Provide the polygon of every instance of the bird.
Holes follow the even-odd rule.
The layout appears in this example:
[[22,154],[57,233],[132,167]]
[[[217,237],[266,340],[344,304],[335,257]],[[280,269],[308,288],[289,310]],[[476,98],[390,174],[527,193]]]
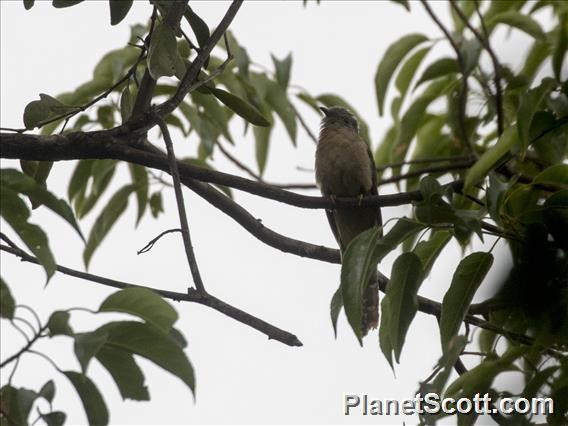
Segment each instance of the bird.
[[[370,150],[358,133],[358,122],[354,115],[345,108],[335,106],[330,108],[320,107],[324,115],[322,121],[316,149],[315,162],[316,182],[323,196],[333,199],[337,197],[361,197],[371,195],[378,195],[376,166]],[[339,246],[342,260],[346,249],[350,242],[362,232],[375,226],[382,226],[381,208],[377,206],[357,207],[326,210],[327,218],[334,236]],[[371,275],[362,301],[363,307],[361,330],[363,337],[369,330],[377,328],[379,316],[378,309],[379,298],[378,277],[376,273]]]

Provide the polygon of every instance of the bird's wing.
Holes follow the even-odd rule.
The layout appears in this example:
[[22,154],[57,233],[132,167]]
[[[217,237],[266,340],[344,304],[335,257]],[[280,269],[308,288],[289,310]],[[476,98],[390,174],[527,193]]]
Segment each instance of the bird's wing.
[[[373,195],[378,195],[377,176],[377,172],[375,162],[372,153],[367,145],[367,152],[369,160],[369,165],[371,170],[372,184],[370,194]],[[381,211],[380,207],[376,207],[376,218],[378,226],[382,226],[382,218]]]

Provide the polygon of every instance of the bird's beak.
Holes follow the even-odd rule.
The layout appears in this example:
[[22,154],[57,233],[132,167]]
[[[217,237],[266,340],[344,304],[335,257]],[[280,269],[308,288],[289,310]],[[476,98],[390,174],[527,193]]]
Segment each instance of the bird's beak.
[[325,116],[328,116],[329,112],[329,109],[324,107],[320,107],[319,109],[323,112]]

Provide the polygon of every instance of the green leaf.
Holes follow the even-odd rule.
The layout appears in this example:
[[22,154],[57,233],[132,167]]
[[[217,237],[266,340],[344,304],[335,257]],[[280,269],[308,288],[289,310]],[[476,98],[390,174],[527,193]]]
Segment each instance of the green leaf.
[[552,64],[554,74],[557,80],[561,82],[562,76],[562,65],[565,60],[568,49],[568,9],[566,9],[561,13],[559,15],[559,22],[557,34],[553,49]]
[[114,106],[110,105],[102,105],[97,110],[97,120],[104,129],[109,129],[113,127],[115,123],[114,114],[114,110],[115,112]]
[[81,333],[74,334],[74,352],[81,366],[82,373],[85,375],[87,371],[88,365],[91,359],[96,355],[99,350],[106,342],[108,335],[104,332],[97,330],[93,332]]
[[52,403],[55,393],[55,386],[53,380],[50,380],[44,384],[40,390],[38,394],[38,396],[43,398],[47,400],[50,403]]
[[395,81],[395,85],[400,93],[401,99],[404,99],[405,95],[416,72],[416,71],[422,62],[424,58],[431,48],[430,46],[417,50],[413,55],[408,58],[402,66],[399,72]]
[[517,114],[517,126],[521,153],[523,157],[529,144],[529,133],[532,121],[535,114],[544,100],[550,93],[552,89],[556,86],[556,82],[550,78],[545,78],[538,87],[531,89],[525,94],[522,96],[520,105]]
[[41,419],[45,422],[47,426],[63,426],[66,420],[66,414],[63,412],[59,411],[56,411],[45,414],[40,414]]
[[287,89],[290,79],[291,68],[292,64],[292,54],[290,53],[282,60],[277,59],[274,55],[271,55],[272,60],[275,68],[276,80],[283,90]]
[[37,398],[37,394],[33,391],[25,388],[16,388],[7,383],[0,390],[0,401],[2,401],[2,425],[19,425],[25,425],[29,424],[28,419],[29,415],[34,403]]
[[342,290],[341,285],[335,292],[332,297],[330,305],[330,314],[333,328],[334,332],[334,336],[337,340],[337,323],[340,312],[343,307]]
[[454,273],[450,287],[443,298],[440,325],[440,329],[442,345],[443,350],[446,351],[452,338],[457,335],[461,324],[464,319],[475,294],[490,268],[493,262],[493,257],[491,253],[479,252],[475,252],[463,259],[458,266]]
[[427,37],[421,34],[411,34],[403,37],[389,46],[378,66],[375,76],[375,87],[379,112],[382,117],[383,113],[383,108],[389,82],[395,70],[405,57],[413,48],[422,43],[428,41]]
[[13,319],[15,310],[15,302],[7,285],[5,281],[0,277],[0,317],[5,318],[10,320]]
[[62,199],[57,198],[43,186],[38,184],[35,180],[25,175],[14,169],[0,169],[0,181],[2,185],[19,193],[27,194],[31,201],[39,205],[43,205],[48,208],[61,217],[71,225],[83,239],[84,239],[78,224],[72,211],[69,205]]
[[391,0],[391,2],[396,3],[400,5],[406,9],[406,10],[410,12],[410,5],[408,0]]
[[341,288],[343,301],[347,318],[360,344],[362,345],[362,328],[363,306],[363,297],[368,284],[368,279],[376,265],[373,259],[373,248],[377,243],[381,236],[382,228],[374,227],[359,234],[348,246],[342,260],[341,277]]
[[20,238],[37,258],[39,262],[46,272],[48,282],[56,269],[56,264],[49,246],[47,237],[44,231],[38,226],[28,222],[30,211],[25,203],[14,190],[2,185],[1,188],[2,195],[0,198],[0,216],[13,228]]
[[546,35],[538,22],[529,16],[520,13],[514,10],[510,10],[498,14],[492,17],[487,23],[490,28],[500,23],[514,27],[530,35],[536,39],[542,40],[546,38]]
[[481,44],[477,38],[472,38],[470,39],[465,39],[460,47],[461,54],[463,58],[464,72],[466,76],[470,75],[471,73],[478,64],[482,48]]
[[282,121],[291,140],[294,145],[296,144],[297,129],[296,118],[296,114],[288,99],[286,91],[277,84],[271,81],[268,84],[268,91],[266,97],[266,101],[279,117]]
[[111,21],[111,25],[116,25],[124,19],[128,13],[133,3],[133,0],[109,0],[110,13]]
[[505,129],[498,141],[494,146],[485,151],[482,155],[471,168],[467,170],[464,183],[464,191],[466,191],[485,178],[492,169],[501,163],[504,158],[510,151],[513,146],[518,139],[518,133],[516,127],[512,126]]
[[429,65],[424,71],[415,86],[416,88],[423,83],[427,81],[450,74],[459,72],[459,68],[457,62],[454,58],[441,58]]
[[64,8],[73,6],[82,2],[84,0],[53,0],[52,5],[56,8]]
[[305,92],[301,92],[297,94],[297,97],[314,110],[317,114],[321,113],[317,99]]
[[525,76],[528,80],[529,84],[534,79],[541,67],[545,61],[549,56],[551,52],[551,48],[549,43],[545,41],[541,40],[535,40],[535,41],[530,49],[524,62],[523,68],[521,70],[519,74]]
[[[391,154],[392,149],[397,139],[397,128],[394,126],[388,129],[379,145],[378,145],[374,155],[374,159],[375,163],[378,167],[390,162]],[[384,170],[380,169],[377,175],[379,181],[384,173]]]
[[414,252],[422,262],[422,266],[424,277],[427,277],[436,260],[446,245],[451,240],[452,234],[448,231],[441,230],[433,232],[429,240],[425,241],[421,241],[415,246]]
[[114,322],[104,325],[99,329],[107,331],[109,335],[107,345],[114,348],[123,350],[144,357],[178,377],[193,391],[195,390],[195,381],[193,367],[182,349],[175,340],[159,329],[150,324],[132,321],[124,321],[120,322]]
[[150,400],[148,389],[145,384],[145,379],[142,371],[131,354],[125,351],[104,345],[103,345],[96,354],[96,358],[110,373],[118,388],[123,399],[130,399],[138,401],[146,401]]
[[85,217],[94,207],[108,187],[113,177],[116,170],[117,160],[106,159],[102,160],[96,160],[93,164],[91,170],[92,183],[90,193],[86,197],[84,192],[80,192],[78,197],[75,199],[74,206],[76,213],[79,218]]
[[184,15],[189,23],[191,28],[197,39],[199,47],[205,46],[209,40],[210,36],[210,32],[209,28],[205,22],[195,13],[189,5],[187,5]]
[[183,65],[183,60],[177,49],[176,37],[173,29],[169,26],[165,24],[158,24],[154,30],[150,43],[147,61],[148,65],[148,69],[152,77],[156,80],[163,76],[173,76],[176,72],[181,61]]
[[394,372],[394,366],[392,356],[393,350],[393,346],[391,341],[390,330],[391,332],[390,323],[391,314],[390,311],[390,300],[384,297],[381,303],[381,310],[379,330],[379,344],[381,351],[385,357],[389,364],[391,368]]
[[133,287],[121,290],[112,294],[104,300],[99,309],[99,312],[121,312],[137,316],[152,324],[166,332],[170,330],[178,318],[177,313],[174,308],[155,292],[149,289]]
[[81,400],[88,419],[89,425],[107,425],[109,421],[109,414],[103,398],[101,394],[93,382],[88,377],[73,371],[64,371],[63,373],[70,381],[75,388]]
[[35,0],[23,0],[24,6],[26,10],[28,10],[32,8],[35,2]]
[[161,192],[154,192],[151,196],[149,202],[151,213],[154,218],[158,217],[160,213],[164,212]]
[[26,129],[33,129],[36,127],[41,127],[42,123],[73,108],[48,95],[42,93],[40,95],[40,100],[33,101],[27,104],[24,110],[23,119]]
[[69,201],[72,202],[76,196],[80,194],[85,192],[88,181],[91,175],[92,167],[96,160],[80,160],[77,164],[69,182],[67,194]]
[[69,324],[70,314],[66,311],[54,311],[51,315],[47,323],[47,327],[49,331],[49,335],[52,337],[58,335],[64,335],[71,336],[73,335],[73,331]]
[[401,254],[394,262],[385,298],[389,298],[389,323],[390,329],[389,334],[391,343],[397,363],[398,363],[408,329],[418,309],[418,302],[417,293],[423,278],[422,265],[420,260],[416,254],[410,252]]
[[214,95],[218,99],[229,108],[237,114],[249,122],[257,126],[269,126],[270,122],[253,106],[242,99],[224,90],[216,88],[209,89]]
[[[192,99],[197,105],[201,105],[204,109],[205,117],[210,118],[210,120],[215,126],[219,128],[226,139],[233,143],[233,141],[228,129],[229,111],[219,103],[215,96],[211,94],[203,94],[196,91],[191,94]],[[200,115],[196,115],[191,109],[184,106],[184,110],[182,112],[186,117],[192,126],[196,126],[196,118]],[[196,127],[197,132],[199,134],[204,133]]]
[[[134,105],[135,100],[130,89],[130,85],[128,83],[124,89],[121,95],[120,100],[120,111],[122,122],[123,124],[128,121],[132,113]],[[116,1],[120,0],[113,0]]]
[[136,224],[138,225],[145,212],[148,203],[149,189],[148,174],[146,168],[143,166],[135,164],[129,164],[129,169],[131,176],[132,182],[135,187],[137,202],[137,215]]
[[117,191],[113,197],[109,201],[96,220],[90,233],[83,255],[83,257],[86,267],[88,267],[93,254],[103,240],[111,229],[114,224],[126,209],[129,195],[136,189],[134,185],[126,185]]
[[[270,143],[270,135],[273,129],[273,125],[266,127],[260,127],[256,126],[253,128],[253,132],[255,140],[255,155],[260,176],[263,174],[268,156]],[[272,113],[267,109],[265,115],[272,121]]]

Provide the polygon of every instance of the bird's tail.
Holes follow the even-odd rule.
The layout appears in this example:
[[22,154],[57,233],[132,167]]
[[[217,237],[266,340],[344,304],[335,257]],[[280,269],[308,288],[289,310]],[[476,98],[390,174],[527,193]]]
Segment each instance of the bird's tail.
[[378,275],[376,272],[370,275],[367,287],[364,294],[363,299],[362,333],[364,337],[369,331],[369,330],[378,328],[379,322],[379,290]]

